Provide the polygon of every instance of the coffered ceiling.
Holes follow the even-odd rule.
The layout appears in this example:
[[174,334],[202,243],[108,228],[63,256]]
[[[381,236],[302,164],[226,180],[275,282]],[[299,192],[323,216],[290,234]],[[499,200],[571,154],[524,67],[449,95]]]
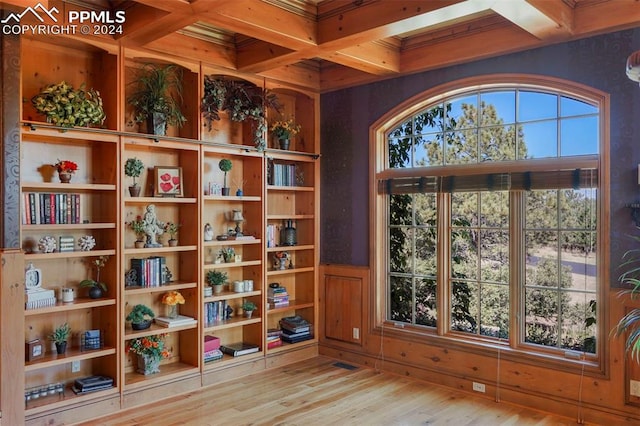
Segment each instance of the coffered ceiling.
[[[126,18],[121,35],[102,37],[107,42],[185,58],[224,69],[255,74],[292,83],[316,91],[324,92],[377,80],[584,37],[595,34],[638,26],[640,22],[640,1],[634,0],[98,0],[40,1],[40,3],[70,8],[83,8],[95,10],[126,10]],[[3,3],[17,7],[29,2],[15,0]]]

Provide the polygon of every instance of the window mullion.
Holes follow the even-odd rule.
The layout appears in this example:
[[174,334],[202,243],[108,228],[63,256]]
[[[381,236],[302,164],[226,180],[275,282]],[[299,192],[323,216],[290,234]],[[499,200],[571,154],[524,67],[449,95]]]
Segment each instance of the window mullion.
[[450,279],[451,273],[451,264],[450,260],[451,256],[450,248],[451,216],[451,194],[447,193],[438,193],[437,198],[437,284],[436,290],[437,298],[438,319],[437,324],[437,334],[443,335],[449,332],[450,328],[451,283]]
[[510,324],[509,331],[509,345],[514,349],[524,338],[524,330],[526,317],[525,306],[525,291],[524,287],[525,283],[525,239],[524,235],[525,219],[525,195],[524,191],[510,191],[509,214],[509,231],[510,235],[509,248],[510,253],[509,257],[510,261],[509,271],[510,279],[510,297],[509,301],[510,305],[509,320]]

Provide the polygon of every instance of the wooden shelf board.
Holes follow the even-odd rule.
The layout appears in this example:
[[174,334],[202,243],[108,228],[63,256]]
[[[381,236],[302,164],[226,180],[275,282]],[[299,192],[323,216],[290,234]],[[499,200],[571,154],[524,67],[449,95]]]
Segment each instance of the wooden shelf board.
[[310,272],[314,271],[314,267],[305,267],[303,268],[299,268],[280,270],[271,270],[267,271],[267,275],[269,276],[280,275],[292,274],[304,272]]
[[159,292],[163,292],[182,289],[193,288],[197,287],[197,282],[187,282],[178,281],[168,284],[157,287],[125,287],[125,295],[142,294],[146,294]]
[[298,245],[294,246],[283,246],[271,247],[267,248],[267,252],[289,251],[310,250],[312,250],[316,247],[313,245]]
[[66,230],[74,230],[97,229],[115,229],[116,225],[115,223],[82,223],[80,224],[48,224],[26,225],[22,225],[21,229],[24,231],[37,231],[44,230],[52,232]]
[[125,204],[194,204],[197,202],[197,198],[193,197],[125,197],[124,200]]
[[44,357],[27,363],[25,365],[25,372],[32,371],[72,362],[102,357],[112,355],[116,353],[116,349],[113,347],[107,347],[97,350],[82,351],[78,348],[68,348],[65,354],[61,355],[51,351],[47,352]]
[[165,253],[178,252],[193,251],[197,250],[197,245],[186,245],[182,246],[178,246],[172,247],[166,246],[155,248],[125,248],[124,251],[125,254],[150,254]]
[[223,367],[225,368],[233,364],[249,361],[249,360],[262,358],[264,355],[263,351],[259,351],[257,352],[236,357],[226,354],[225,353],[221,359],[204,363],[204,372],[209,371],[216,370]]
[[204,201],[240,201],[240,202],[244,201],[248,201],[257,202],[261,201],[261,196],[238,196],[232,195],[234,196],[211,195],[204,195],[203,198]]
[[143,330],[133,330],[130,328],[125,329],[125,340],[130,340],[135,338],[161,334],[177,332],[190,329],[197,328],[199,324],[192,324],[183,326],[169,327],[162,327],[157,325],[153,323],[150,328]]
[[74,301],[69,303],[57,302],[55,306],[33,309],[25,309],[25,316],[29,316],[46,314],[62,312],[76,310],[94,308],[104,306],[116,305],[116,299],[109,299],[105,298],[101,299],[77,298]]
[[288,214],[277,214],[273,215],[267,215],[267,220],[293,220],[314,219],[314,215],[310,214],[296,214],[292,215]]
[[39,182],[23,182],[20,189],[24,192],[30,190],[37,191],[41,191],[45,190],[49,192],[79,192],[94,191],[98,190],[103,191],[116,191],[116,184],[91,184],[77,183]]
[[260,316],[250,318],[238,317],[234,317],[228,320],[219,321],[211,324],[204,323],[204,332],[214,332],[219,330],[231,328],[253,324],[262,322]]
[[149,386],[153,386],[180,378],[186,378],[191,372],[191,375],[196,376],[200,374],[199,367],[183,363],[172,363],[170,364],[160,364],[160,372],[146,376],[135,372],[129,372],[125,374],[125,381],[124,390],[125,394],[131,391],[142,389]]
[[88,404],[95,400],[101,400],[115,397],[119,397],[119,391],[117,387],[115,387],[82,395],[77,395],[67,386],[64,393],[64,398],[60,399],[53,396],[29,402],[29,406],[25,411],[25,418],[27,419],[33,416],[40,415],[48,411],[53,410],[60,411],[60,409],[70,405],[83,404]]
[[314,306],[314,302],[305,302],[293,300],[289,300],[289,305],[275,308],[271,308],[267,310],[267,315],[280,314],[287,311],[299,309],[309,308]]
[[29,261],[39,259],[41,260],[46,259],[77,258],[84,257],[89,257],[106,256],[115,255],[116,253],[115,249],[110,249],[106,250],[79,251],[67,252],[41,253],[35,253],[25,254],[25,260]]
[[55,143],[55,139],[78,139],[114,143],[119,142],[119,135],[112,131],[104,130],[106,129],[76,127],[72,128],[61,128],[48,123],[32,121],[24,121],[21,129],[22,137],[28,138],[32,136],[42,137],[45,136],[52,139],[46,141]]
[[219,269],[234,268],[248,266],[253,266],[262,264],[261,260],[252,260],[254,261],[231,262],[227,263],[211,264],[204,264],[204,270]]
[[260,295],[261,291],[257,291],[245,292],[238,292],[226,291],[219,294],[216,294],[212,296],[208,296],[204,298],[204,303],[209,302],[225,300],[234,299],[253,296]]
[[314,187],[300,186],[284,186],[268,185],[267,188],[268,191],[286,191],[307,192],[312,192],[316,189]]
[[288,343],[283,341],[281,346],[276,347],[269,349],[267,349],[267,353],[270,354],[291,350],[293,347],[298,348],[311,345],[317,344],[317,340],[314,336],[313,338],[299,342],[295,343]]
[[157,149],[170,149],[192,151],[198,151],[200,148],[200,142],[199,140],[168,136],[163,136],[148,134],[125,132],[119,132],[122,134],[124,143],[128,145],[127,149],[135,149],[134,146],[140,146],[144,147],[148,146],[152,146]]
[[220,240],[208,241],[204,242],[203,245],[205,247],[220,246],[239,245],[260,244],[262,239],[255,238],[253,239],[227,240],[219,241]]
[[296,151],[282,150],[271,148],[265,149],[266,154],[268,159],[283,160],[287,160],[301,162],[314,162],[321,155],[314,153],[300,151]]

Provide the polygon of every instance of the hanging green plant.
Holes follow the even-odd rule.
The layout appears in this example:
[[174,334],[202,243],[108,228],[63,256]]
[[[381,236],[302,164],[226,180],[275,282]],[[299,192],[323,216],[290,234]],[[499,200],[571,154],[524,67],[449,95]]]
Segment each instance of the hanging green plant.
[[81,126],[85,127],[93,124],[102,125],[106,117],[103,107],[102,100],[98,91],[93,89],[85,90],[85,84],[83,83],[78,90],[74,89],[72,85],[63,81],[57,84],[53,84],[46,87],[38,94],[32,97],[31,101],[37,112],[45,116],[48,122],[58,126],[65,127]]
[[275,94],[250,82],[205,75],[204,93],[201,104],[201,110],[209,130],[211,130],[213,120],[220,120],[220,111],[227,111],[231,120],[237,122],[242,122],[246,120],[252,120],[252,124],[255,147],[262,152],[266,147],[266,132],[268,127],[265,116],[265,109],[271,108],[279,112],[280,105]]

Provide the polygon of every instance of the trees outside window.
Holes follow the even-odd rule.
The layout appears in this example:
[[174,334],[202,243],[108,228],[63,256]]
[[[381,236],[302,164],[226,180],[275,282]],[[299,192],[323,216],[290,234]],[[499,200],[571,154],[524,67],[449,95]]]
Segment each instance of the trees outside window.
[[[600,149],[600,109],[597,102],[580,99],[559,91],[500,87],[466,92],[446,99],[406,118],[386,132],[384,178],[379,177],[379,196],[386,205],[385,221],[386,235],[382,258],[386,259],[386,320],[423,328],[425,333],[450,334],[512,343],[528,350],[549,352],[575,350],[596,356],[597,316],[595,310],[599,294],[598,229]],[[438,311],[438,306],[446,306],[446,319]]]

